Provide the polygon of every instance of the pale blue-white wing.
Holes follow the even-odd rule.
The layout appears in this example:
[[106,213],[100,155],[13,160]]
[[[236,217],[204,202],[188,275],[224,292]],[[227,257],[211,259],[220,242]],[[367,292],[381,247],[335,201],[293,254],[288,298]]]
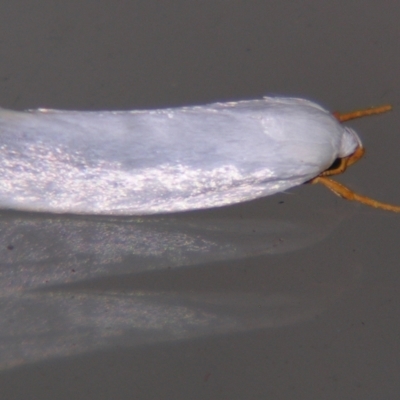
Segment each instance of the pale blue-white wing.
[[148,214],[181,211],[227,205],[272,194],[300,184],[314,177],[327,168],[344,151],[352,153],[359,142],[355,133],[341,126],[329,113],[313,103],[299,99],[265,99],[158,110],[107,112],[88,112],[41,110],[26,112],[0,111],[0,205],[4,207],[40,211],[82,213],[123,214]]

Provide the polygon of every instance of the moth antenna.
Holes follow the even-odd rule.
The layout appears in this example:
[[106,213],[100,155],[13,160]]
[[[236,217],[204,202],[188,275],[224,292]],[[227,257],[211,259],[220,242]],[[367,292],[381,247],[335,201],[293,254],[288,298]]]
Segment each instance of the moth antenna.
[[337,195],[347,200],[356,201],[369,206],[380,209],[393,212],[400,213],[400,206],[393,205],[381,202],[365,196],[356,193],[342,184],[338,182],[324,176],[318,176],[311,181],[311,183],[321,183]]
[[340,122],[344,122],[349,120],[363,117],[372,115],[381,114],[392,110],[392,106],[389,104],[385,104],[387,105],[383,105],[364,109],[352,111],[347,113],[333,112],[333,114]]

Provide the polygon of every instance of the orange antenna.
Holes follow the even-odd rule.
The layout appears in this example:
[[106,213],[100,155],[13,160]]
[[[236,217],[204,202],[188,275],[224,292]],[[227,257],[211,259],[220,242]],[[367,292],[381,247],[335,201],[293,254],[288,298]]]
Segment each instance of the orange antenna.
[[351,112],[347,113],[343,113],[335,112],[333,114],[340,122],[344,122],[353,119],[384,113],[392,110],[392,106],[388,104],[386,105],[385,105],[358,110]]

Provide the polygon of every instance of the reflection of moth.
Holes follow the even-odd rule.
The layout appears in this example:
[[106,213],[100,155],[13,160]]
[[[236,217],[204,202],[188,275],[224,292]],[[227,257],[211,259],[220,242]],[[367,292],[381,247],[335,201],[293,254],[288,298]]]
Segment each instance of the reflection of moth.
[[[328,174],[341,172],[362,155],[361,141],[354,131],[340,124],[337,118],[316,104],[303,99],[285,98],[262,98],[264,99],[155,110],[86,112],[46,110],[19,112],[0,110],[0,206],[7,208],[62,213],[109,214],[154,214],[223,206],[273,194],[309,181],[322,182],[338,194],[349,197],[344,187],[322,175],[340,158],[339,166]],[[374,109],[368,113],[381,113],[382,109]],[[385,206],[372,201],[374,206]]]

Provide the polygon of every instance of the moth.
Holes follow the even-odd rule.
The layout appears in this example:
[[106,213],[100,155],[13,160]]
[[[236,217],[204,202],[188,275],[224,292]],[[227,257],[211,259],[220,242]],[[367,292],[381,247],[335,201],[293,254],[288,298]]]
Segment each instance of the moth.
[[342,172],[361,157],[364,151],[359,137],[354,130],[341,124],[347,119],[389,111],[390,105],[342,115],[334,115],[313,102],[299,98],[265,97],[260,99],[163,109],[123,111],[63,111],[42,109],[19,112],[0,108],[0,207],[13,209],[57,213],[129,215],[140,215],[177,212],[224,206],[254,199],[280,192],[307,182],[323,184],[340,196],[384,209],[399,212],[400,207],[385,204],[354,193],[327,176]]

